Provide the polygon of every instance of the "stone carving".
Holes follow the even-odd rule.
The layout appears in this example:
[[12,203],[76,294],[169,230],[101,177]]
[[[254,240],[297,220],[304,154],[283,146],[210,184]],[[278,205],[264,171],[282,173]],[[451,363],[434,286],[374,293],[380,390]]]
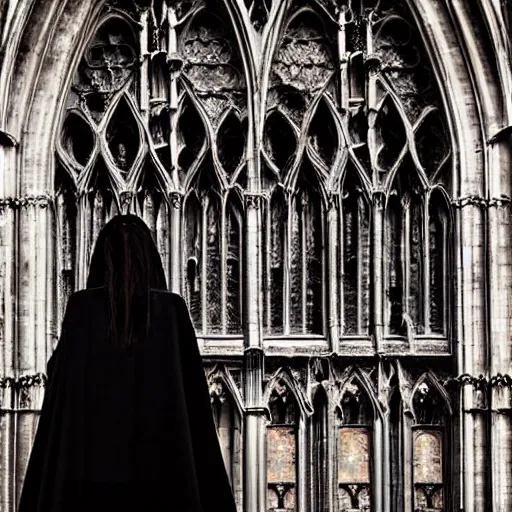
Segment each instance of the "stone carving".
[[0,212],[7,208],[18,209],[25,208],[31,206],[36,206],[42,208],[46,208],[53,202],[53,198],[48,195],[42,195],[32,196],[28,195],[18,198],[7,197],[5,198],[0,198]]
[[488,199],[480,196],[474,195],[463,197],[457,198],[452,200],[451,204],[456,208],[462,208],[468,206],[478,206],[482,208],[499,207],[506,207],[510,206],[512,200],[509,196],[503,195],[499,198],[492,198]]
[[244,195],[245,199],[245,203],[247,208],[250,209],[259,209],[261,205],[262,197],[261,195],[257,194],[249,194],[247,193]]
[[99,28],[94,38],[87,49],[79,66],[78,77],[72,88],[83,101],[82,106],[87,109],[96,120],[100,118],[113,95],[125,85],[138,65],[137,48],[134,35],[130,27],[118,18],[114,18],[107,21]]
[[235,66],[235,53],[230,40],[226,32],[225,26],[221,19],[212,13],[198,15],[194,20],[193,24],[184,37],[183,46],[183,55],[186,61],[184,72],[198,91],[221,91],[235,89],[241,87],[241,80],[239,72]]
[[378,19],[373,29],[375,36],[375,51],[382,60],[382,72],[389,79],[400,98],[409,119],[414,122],[426,107],[433,104],[441,104],[427,56],[422,46],[420,37],[417,30],[409,20],[409,14],[404,6],[390,0],[384,0],[379,3],[377,15]]
[[[322,36],[322,29],[318,18],[311,13],[299,15],[287,32],[278,53],[273,66],[273,71],[276,81],[299,91],[315,91],[323,87],[333,76],[335,69],[331,52],[326,40]],[[311,24],[310,17],[316,18],[316,24]]]
[[221,377],[219,375],[210,378],[209,389],[210,397],[212,404],[217,400],[221,405],[225,402],[227,398],[226,393],[224,382],[223,382]]

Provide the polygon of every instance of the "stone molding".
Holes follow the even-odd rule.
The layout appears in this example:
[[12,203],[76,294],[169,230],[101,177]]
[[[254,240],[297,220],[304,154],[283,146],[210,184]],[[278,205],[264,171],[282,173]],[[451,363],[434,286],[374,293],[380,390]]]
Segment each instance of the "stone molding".
[[511,197],[503,195],[499,198],[494,197],[492,198],[485,198],[481,196],[475,195],[463,197],[457,198],[452,200],[451,204],[456,208],[462,208],[468,206],[478,206],[484,208],[498,207],[498,208],[510,206],[512,199]]
[[41,208],[47,208],[53,201],[53,197],[49,195],[40,194],[42,195],[28,195],[16,198],[12,197],[0,198],[0,212],[6,208],[16,209],[20,209],[32,206],[37,206]]

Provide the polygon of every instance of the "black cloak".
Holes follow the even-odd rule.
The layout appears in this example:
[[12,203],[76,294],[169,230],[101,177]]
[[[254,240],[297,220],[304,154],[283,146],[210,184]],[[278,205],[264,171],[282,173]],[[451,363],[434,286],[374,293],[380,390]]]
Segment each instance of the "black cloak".
[[48,381],[40,417],[19,503],[18,512],[76,512],[81,509],[118,511],[236,512],[235,503],[224,464],[210,404],[209,393],[195,334],[185,302],[179,295],[167,291],[151,290],[150,299],[151,322],[147,343],[126,354],[115,353],[106,342],[108,329],[106,289],[101,287],[74,292],[69,299],[58,344],[47,365]]

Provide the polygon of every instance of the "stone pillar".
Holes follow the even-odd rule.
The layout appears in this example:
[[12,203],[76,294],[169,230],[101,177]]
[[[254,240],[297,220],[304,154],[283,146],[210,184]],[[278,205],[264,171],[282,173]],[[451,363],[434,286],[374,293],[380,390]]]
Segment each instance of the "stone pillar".
[[[486,480],[487,454],[487,412],[479,401],[473,385],[478,375],[487,375],[487,351],[485,271],[485,217],[481,202],[481,185],[474,176],[473,179],[466,178],[460,185],[462,197],[455,201],[456,210],[455,235],[455,255],[457,283],[456,308],[456,323],[455,330],[457,338],[459,374],[467,374],[471,377],[464,382],[460,389],[461,411],[462,416],[460,430],[461,444],[464,448],[460,455],[460,462],[462,469],[464,504],[464,512],[487,512],[489,499]],[[470,192],[477,193],[470,196]]]
[[[11,491],[14,487],[15,464],[14,447],[16,415],[14,408],[14,391],[16,371],[16,352],[14,342],[15,337],[16,293],[16,256],[17,244],[16,225],[17,211],[13,200],[10,196],[15,194],[15,182],[3,179],[0,180],[0,332],[0,480],[0,510],[10,512],[14,510]],[[15,168],[16,156],[15,147],[0,147],[0,171]]]
[[342,308],[342,302],[343,294],[340,289],[341,270],[341,263],[339,257],[340,254],[339,249],[341,242],[339,238],[341,231],[339,224],[339,218],[337,214],[336,202],[332,199],[329,203],[329,208],[327,212],[327,230],[330,243],[328,249],[328,274],[331,276],[336,276],[335,279],[330,278],[333,285],[329,290],[327,326],[331,352],[337,353],[339,349],[340,321],[339,315]]
[[267,408],[262,405],[262,383],[264,375],[263,361],[264,357],[262,349],[257,347],[248,347],[245,351],[245,390],[246,410],[244,444],[244,494],[243,498],[244,506],[244,512],[261,512],[266,509],[266,491],[265,487],[266,475],[265,438],[264,434]]
[[488,307],[490,367],[490,437],[491,445],[487,448],[491,456],[491,466],[492,512],[507,512],[512,510],[512,404],[511,400],[512,370],[511,360],[512,354],[511,322],[512,314],[512,256],[510,180],[510,136],[504,139],[492,141],[488,149],[488,180],[487,237]]
[[180,294],[182,293],[181,281],[182,277],[182,268],[181,264],[182,250],[181,230],[182,210],[182,196],[176,192],[171,195],[171,207],[169,233],[171,234],[170,241],[170,267],[168,288],[173,292]]
[[15,466],[15,486],[16,492],[14,500],[17,504],[37,425],[42,399],[44,382],[42,376],[46,371],[46,363],[51,354],[51,348],[53,344],[51,333],[54,314],[52,306],[54,289],[53,285],[52,248],[52,230],[51,199],[44,195],[23,197],[17,200],[18,216],[18,230],[19,244],[17,256],[18,280],[18,300],[16,350],[18,357],[16,371],[19,383],[14,398],[14,407],[17,411],[14,428],[16,441]]

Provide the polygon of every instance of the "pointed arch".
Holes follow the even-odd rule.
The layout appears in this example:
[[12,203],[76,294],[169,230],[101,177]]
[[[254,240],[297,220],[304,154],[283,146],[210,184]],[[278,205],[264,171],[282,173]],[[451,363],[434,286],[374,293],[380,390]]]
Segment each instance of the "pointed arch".
[[348,372],[344,381],[340,383],[340,391],[336,401],[337,425],[338,434],[337,439],[337,487],[338,501],[344,506],[348,506],[355,509],[363,509],[371,504],[374,496],[372,470],[373,459],[372,455],[374,440],[373,426],[376,419],[382,412],[376,399],[372,397],[371,388],[368,387],[364,374],[357,369]]
[[[439,380],[433,372],[429,370],[421,375],[417,380],[412,389],[411,396],[412,398],[413,410],[415,406],[414,400],[417,398],[418,393],[432,393],[435,399],[436,394],[441,400],[440,404],[445,411],[449,416],[453,416],[453,409],[450,398],[446,390],[442,385]],[[423,390],[421,389],[422,385],[427,385],[430,389]]]
[[220,381],[224,386],[226,391],[232,400],[236,407],[237,412],[242,418],[246,411],[246,409],[241,392],[228,368],[223,364],[216,364],[207,375],[207,378],[210,384]]
[[413,469],[412,473],[414,494],[414,507],[425,506],[433,508],[443,508],[447,502],[446,489],[450,481],[450,470],[452,463],[449,456],[449,447],[451,443],[451,417],[453,412],[449,397],[446,391],[432,372],[428,371],[421,375],[412,390],[412,402],[415,419],[412,432],[413,454]]
[[426,299],[428,294],[426,286],[425,275],[427,261],[426,232],[425,225],[427,214],[426,193],[416,173],[410,173],[410,158],[403,159],[390,186],[385,207],[385,273],[387,296],[386,318],[387,329],[390,334],[406,336],[410,343],[417,334],[424,334],[426,330]]
[[288,220],[287,231],[289,252],[287,258],[290,270],[289,281],[289,301],[290,305],[289,320],[290,332],[304,334],[308,333],[319,334],[324,334],[324,302],[325,298],[324,289],[325,260],[324,243],[326,227],[325,222],[325,207],[326,201],[322,197],[324,189],[310,165],[305,164],[302,168],[288,206]]
[[222,206],[222,200],[218,193],[210,189],[204,195],[202,200],[203,204],[203,281],[203,299],[202,303],[204,327],[205,332],[209,332],[215,334],[220,334],[222,331],[222,255],[222,228],[221,224]]
[[238,109],[230,109],[221,117],[216,134],[216,139],[214,145],[216,156],[229,182],[232,184],[244,164],[243,156],[246,152],[247,129],[242,122]]
[[448,335],[450,305],[449,298],[449,276],[451,267],[450,242],[452,227],[450,209],[444,189],[436,186],[430,193],[428,200],[428,223],[426,227],[428,231],[428,262],[426,276],[426,315],[429,332],[439,334]]
[[348,388],[350,386],[355,382],[355,385],[359,386],[365,397],[371,407],[371,417],[372,421],[377,418],[384,418],[384,412],[382,406],[375,393],[372,383],[367,375],[356,366],[351,366],[344,372],[339,381],[340,384],[338,393],[335,399],[335,403],[339,404]]
[[289,370],[289,369],[281,367],[276,370],[269,379],[265,389],[263,400],[264,403],[269,403],[270,397],[276,388],[277,386],[284,387],[292,394],[298,408],[298,412],[301,418],[304,419],[311,416],[314,411],[310,401],[303,391],[299,383]]
[[298,143],[296,129],[284,113],[281,108],[276,108],[268,111],[264,125],[263,149],[262,152],[268,164],[275,169],[275,171],[283,177],[286,176],[288,170],[294,159]]
[[245,410],[240,393],[229,372],[223,365],[216,365],[208,376],[208,380],[212,407],[220,445],[227,473],[234,495],[238,496],[242,493],[243,473],[242,467],[243,455],[243,419]]
[[222,296],[223,303],[224,331],[230,334],[236,334],[242,331],[242,281],[243,247],[243,221],[244,217],[243,204],[240,189],[237,187],[230,190],[226,197],[223,207],[223,252],[222,256],[224,267],[222,274],[223,282],[222,287],[223,291]]
[[327,96],[323,95],[319,100],[309,121],[307,131],[309,141],[306,146],[306,152],[312,162],[316,167],[325,171],[329,175],[339,157],[338,155],[343,142],[343,138],[341,130],[341,122],[339,118]]
[[349,163],[343,179],[341,201],[339,229],[339,257],[341,274],[340,278],[340,323],[342,327],[342,335],[368,335],[370,324],[369,308],[370,304],[370,208],[365,191],[365,187],[355,166]]
[[95,131],[84,114],[79,109],[73,109],[64,117],[61,133],[61,137],[57,139],[56,148],[60,157],[69,169],[79,174],[83,168],[86,168],[94,157],[98,150],[98,139]]
[[287,303],[284,295],[286,275],[286,247],[287,199],[282,187],[274,186],[265,202],[263,215],[264,259],[263,277],[265,285],[264,302],[264,325],[267,333],[283,334],[284,330],[284,309]]
[[196,191],[192,190],[185,196],[183,211],[184,213],[182,229],[184,242],[183,257],[184,288],[190,313],[196,329],[202,329],[202,305],[203,273],[202,269],[203,263],[203,206]]
[[301,469],[301,462],[306,454],[301,453],[305,449],[304,436],[305,418],[313,415],[313,407],[288,369],[280,367],[270,378],[265,391],[264,399],[269,405],[271,419],[266,428],[267,446],[267,506],[270,510],[279,509],[294,510],[301,494],[300,489],[304,484],[300,481]]

